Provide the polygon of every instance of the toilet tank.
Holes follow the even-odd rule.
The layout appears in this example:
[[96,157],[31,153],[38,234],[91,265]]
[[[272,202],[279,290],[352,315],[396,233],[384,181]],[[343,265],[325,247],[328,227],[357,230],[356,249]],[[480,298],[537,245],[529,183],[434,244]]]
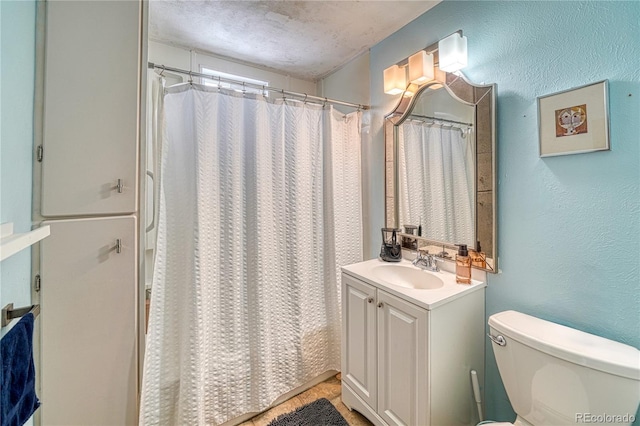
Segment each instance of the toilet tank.
[[633,347],[574,329],[514,311],[506,311],[489,316],[490,334],[495,337],[501,335],[506,343],[503,347],[492,339],[492,345],[501,377],[511,403],[518,416],[535,426],[549,425],[556,426],[575,424],[603,425],[608,424],[623,425],[633,423],[640,400],[640,351]]

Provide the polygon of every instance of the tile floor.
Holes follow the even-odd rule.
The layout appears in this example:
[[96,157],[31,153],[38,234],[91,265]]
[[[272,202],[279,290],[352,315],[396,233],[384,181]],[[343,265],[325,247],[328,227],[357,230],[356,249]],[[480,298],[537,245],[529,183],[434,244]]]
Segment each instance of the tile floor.
[[341,402],[341,386],[340,373],[338,375],[327,380],[290,399],[275,407],[254,417],[248,421],[241,424],[240,426],[265,426],[274,419],[280,415],[293,411],[297,408],[321,398],[326,398],[332,403],[351,426],[368,426],[372,424],[356,411],[351,411]]

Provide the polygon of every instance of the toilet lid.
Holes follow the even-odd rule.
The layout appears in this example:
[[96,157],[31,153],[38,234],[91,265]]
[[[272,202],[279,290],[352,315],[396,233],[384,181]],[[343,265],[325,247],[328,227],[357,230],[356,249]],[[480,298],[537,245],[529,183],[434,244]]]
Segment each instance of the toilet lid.
[[488,323],[491,328],[507,337],[539,351],[575,364],[580,365],[603,372],[635,380],[640,380],[640,351],[634,347],[562,325],[514,311],[505,311],[490,316]]

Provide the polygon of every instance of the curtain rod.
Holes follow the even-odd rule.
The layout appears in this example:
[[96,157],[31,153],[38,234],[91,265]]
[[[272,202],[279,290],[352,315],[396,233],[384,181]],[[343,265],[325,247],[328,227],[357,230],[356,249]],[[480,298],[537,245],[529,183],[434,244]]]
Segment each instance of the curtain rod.
[[191,77],[207,78],[216,81],[230,83],[267,91],[277,92],[289,96],[300,98],[304,101],[309,100],[314,100],[319,102],[340,105],[355,108],[362,110],[369,110],[370,106],[341,101],[328,98],[315,96],[304,93],[293,92],[273,87],[260,85],[254,83],[244,82],[232,79],[195,72],[180,69],[157,64],[150,62],[148,64],[148,68],[188,75]]
[[415,117],[425,119],[430,119],[435,121],[439,121],[457,124],[464,125],[469,127],[473,127],[473,123],[467,123],[459,121],[451,120],[446,119],[442,118],[428,116],[424,115],[412,114],[411,115],[406,118],[408,118]]

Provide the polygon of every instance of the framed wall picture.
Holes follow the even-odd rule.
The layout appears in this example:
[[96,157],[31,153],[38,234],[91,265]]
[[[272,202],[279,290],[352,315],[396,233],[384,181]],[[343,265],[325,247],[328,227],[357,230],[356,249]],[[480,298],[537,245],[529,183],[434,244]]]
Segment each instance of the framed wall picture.
[[599,82],[548,95],[538,97],[539,157],[555,156],[590,152],[610,149],[609,139],[608,94],[608,80]]

